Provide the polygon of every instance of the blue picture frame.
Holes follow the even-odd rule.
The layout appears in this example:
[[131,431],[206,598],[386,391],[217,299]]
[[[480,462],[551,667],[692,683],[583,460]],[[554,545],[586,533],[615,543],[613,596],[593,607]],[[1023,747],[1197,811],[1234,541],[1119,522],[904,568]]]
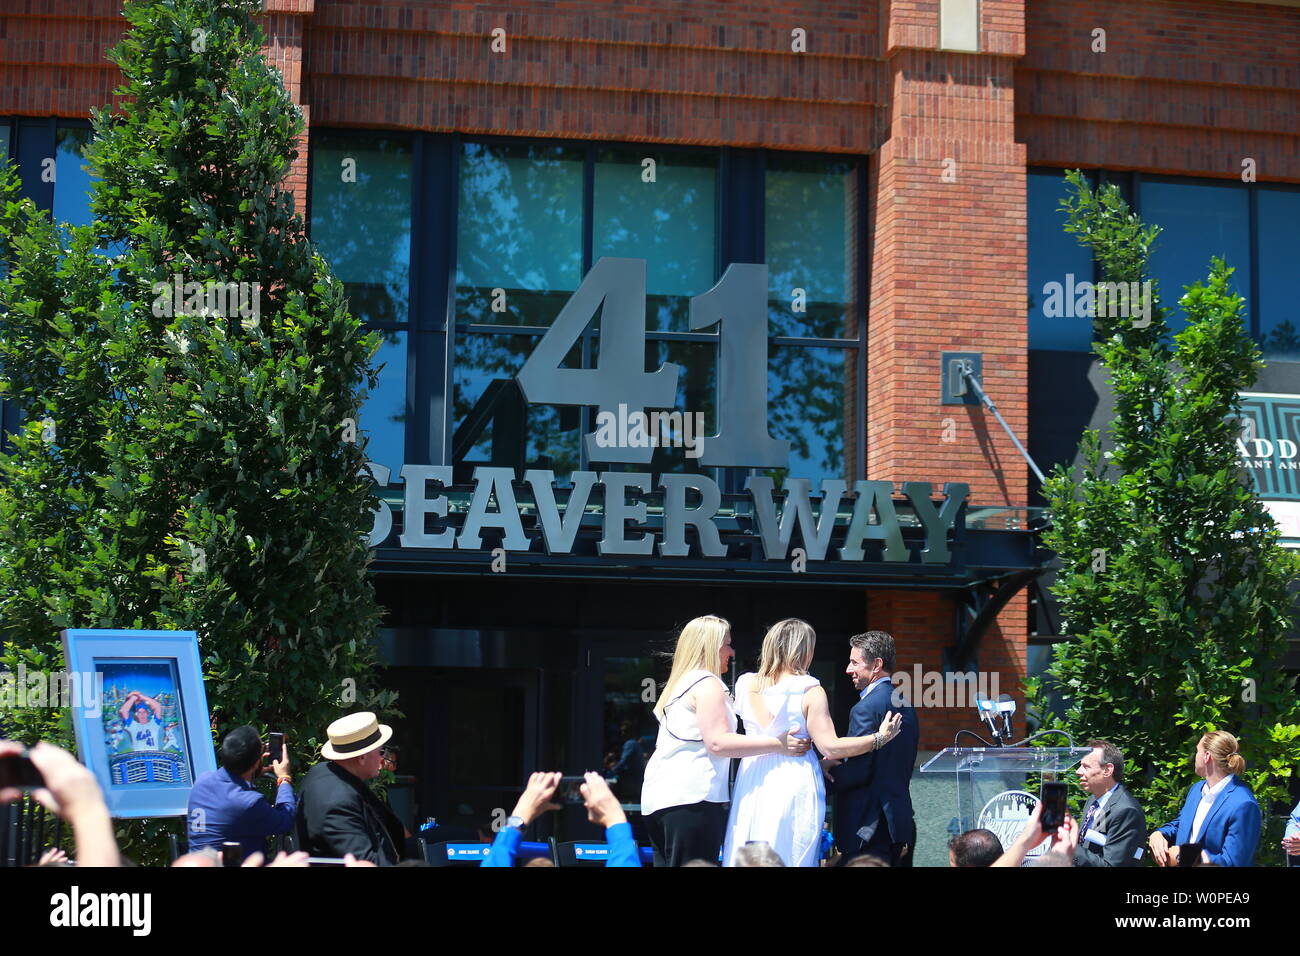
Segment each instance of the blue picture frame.
[[98,706],[73,709],[72,716],[79,758],[97,777],[112,817],[121,819],[186,816],[192,782],[202,773],[217,769],[196,631],[65,629],[62,635],[68,671],[92,677],[100,690]]

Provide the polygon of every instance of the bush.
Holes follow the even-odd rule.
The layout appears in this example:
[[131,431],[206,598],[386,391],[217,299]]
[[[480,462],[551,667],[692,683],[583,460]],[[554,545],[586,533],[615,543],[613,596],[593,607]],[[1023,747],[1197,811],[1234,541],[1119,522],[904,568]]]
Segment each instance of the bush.
[[[364,473],[364,440],[349,441],[363,391],[377,384],[370,363],[379,343],[349,311],[342,285],[310,244],[290,193],[281,188],[304,124],[278,76],[261,58],[256,0],[127,0],[128,33],[111,55],[125,77],[116,111],[97,111],[87,161],[95,176],[92,226],[57,227],[19,196],[13,171],[0,175],[0,215],[6,277],[0,284],[0,389],[26,416],[0,463],[0,667],[57,670],[63,666],[59,630],[68,627],[188,629],[198,631],[214,732],[245,723],[285,731],[298,765],[315,756],[326,725],[342,713],[365,708],[390,713],[396,695],[371,687],[379,610],[367,572],[373,486]],[[69,719],[56,711],[26,710],[6,714],[7,734],[71,744]],[[126,851],[158,860],[164,826],[156,822],[127,826]]]
[[[1209,730],[1226,729],[1238,737],[1249,768],[1244,775],[1266,815],[1260,862],[1279,863],[1280,822],[1270,816],[1287,802],[1287,784],[1300,757],[1300,718],[1292,683],[1280,667],[1294,606],[1287,587],[1300,570],[1298,556],[1280,546],[1274,521],[1243,480],[1237,457],[1241,391],[1250,387],[1261,366],[1258,350],[1243,326],[1243,299],[1230,288],[1232,268],[1215,258],[1206,281],[1194,284],[1178,302],[1190,322],[1172,337],[1153,281],[1150,323],[1121,316],[1095,318],[1095,349],[1109,373],[1117,404],[1105,452],[1099,432],[1088,430],[1081,441],[1082,475],[1059,466],[1043,487],[1052,519],[1043,541],[1058,555],[1060,566],[1053,592],[1061,604],[1062,630],[1071,639],[1058,645],[1048,681],[1031,681],[1029,691],[1042,703],[1050,683],[1069,701],[1066,711],[1045,721],[1083,738],[1106,737],[1126,751],[1128,779],[1153,828],[1176,817],[1195,778],[1191,760],[1198,739]],[[1076,193],[1061,205],[1070,218],[1066,228],[1092,249],[1107,282],[1148,282],[1148,254],[1160,230],[1133,216],[1113,184],[1094,194],[1077,170],[1067,175]]]

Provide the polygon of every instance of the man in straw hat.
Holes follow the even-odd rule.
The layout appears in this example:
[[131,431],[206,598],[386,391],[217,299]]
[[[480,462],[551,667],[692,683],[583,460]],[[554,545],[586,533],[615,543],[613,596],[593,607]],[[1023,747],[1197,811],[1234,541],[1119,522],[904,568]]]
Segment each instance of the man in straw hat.
[[379,723],[374,712],[360,712],[337,719],[327,729],[328,742],[322,747],[323,760],[314,766],[304,779],[300,796],[297,824],[300,846],[314,857],[341,858],[350,853],[359,860],[381,865],[395,865],[400,858],[404,840],[404,827],[390,808],[372,792],[366,782],[378,776],[384,761],[384,746],[393,733],[390,727]]

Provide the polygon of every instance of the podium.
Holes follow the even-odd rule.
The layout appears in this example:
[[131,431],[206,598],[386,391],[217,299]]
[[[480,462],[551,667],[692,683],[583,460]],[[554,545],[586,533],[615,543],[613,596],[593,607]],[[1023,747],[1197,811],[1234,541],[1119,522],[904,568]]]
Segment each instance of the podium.
[[1036,774],[1046,775],[1050,779],[1069,770],[1091,751],[1086,747],[1034,747],[970,748],[952,747],[939,752],[919,769],[921,773],[951,774],[955,785],[957,812],[954,826],[948,828],[952,836],[978,827],[995,832],[1005,848],[1019,836],[1039,795],[1026,790],[1026,777]]

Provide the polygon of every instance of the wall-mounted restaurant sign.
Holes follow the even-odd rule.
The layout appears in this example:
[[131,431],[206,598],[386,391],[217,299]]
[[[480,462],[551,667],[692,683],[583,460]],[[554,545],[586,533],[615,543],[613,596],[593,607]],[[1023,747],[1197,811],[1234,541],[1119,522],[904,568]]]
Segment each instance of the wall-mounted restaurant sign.
[[1300,547],[1300,395],[1271,393],[1241,393],[1240,433],[1237,444],[1239,459],[1255,492],[1264,503],[1279,526],[1283,545]]

